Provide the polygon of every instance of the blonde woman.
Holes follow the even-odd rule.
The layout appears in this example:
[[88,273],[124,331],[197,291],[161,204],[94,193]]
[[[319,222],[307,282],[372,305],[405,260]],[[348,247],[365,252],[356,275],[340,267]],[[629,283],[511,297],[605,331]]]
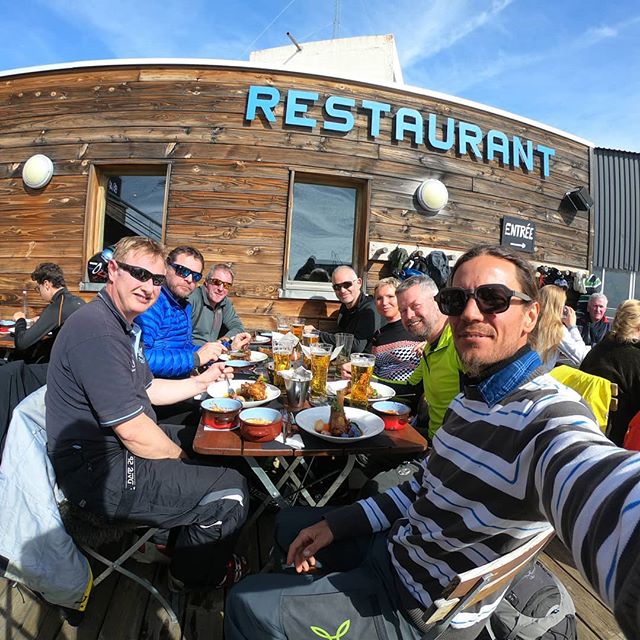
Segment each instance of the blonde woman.
[[566,305],[566,293],[562,288],[554,285],[546,285],[540,291],[539,299],[540,305],[540,314],[535,331],[530,340],[532,348],[538,352],[547,371],[553,369],[559,359],[578,367],[589,350],[585,344],[576,325],[576,315],[574,310]]
[[625,434],[630,420],[640,409],[640,301],[633,299],[622,302],[616,312],[611,331],[601,342],[594,346],[581,365],[580,370],[603,377],[618,385],[618,409],[610,414],[611,427],[608,436],[615,444],[622,446]]

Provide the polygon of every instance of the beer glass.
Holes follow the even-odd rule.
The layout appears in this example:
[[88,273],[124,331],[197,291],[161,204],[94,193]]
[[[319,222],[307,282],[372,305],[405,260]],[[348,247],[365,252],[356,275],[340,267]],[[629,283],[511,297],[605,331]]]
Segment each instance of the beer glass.
[[354,339],[353,334],[347,333],[336,333],[335,336],[336,342],[335,347],[342,346],[341,350],[333,363],[334,365],[334,371],[333,373],[338,379],[341,375],[341,369],[342,365],[350,361],[349,360]]
[[290,324],[291,330],[296,337],[300,340],[302,339],[303,332],[305,324],[303,319],[295,318],[290,318]]
[[371,354],[359,353],[351,354],[351,400],[350,405],[366,410],[368,406],[369,389],[375,361],[375,356]]
[[276,331],[280,333],[285,334],[289,332],[289,321],[287,318],[280,316],[276,316]]
[[279,371],[286,370],[291,368],[291,363],[292,349],[291,347],[280,343],[275,340],[272,346],[272,350],[274,365],[274,383],[283,390],[285,389],[283,378],[276,373]]
[[316,399],[326,398],[327,390],[327,380],[330,358],[333,348],[332,344],[321,343],[317,343],[310,346],[311,354],[311,369],[312,373],[311,392],[311,396]]
[[[319,333],[316,331],[312,331],[310,332],[304,332],[302,336],[302,345],[309,348],[313,345],[319,343]],[[304,358],[304,366],[309,369],[311,365],[311,359],[305,355]]]

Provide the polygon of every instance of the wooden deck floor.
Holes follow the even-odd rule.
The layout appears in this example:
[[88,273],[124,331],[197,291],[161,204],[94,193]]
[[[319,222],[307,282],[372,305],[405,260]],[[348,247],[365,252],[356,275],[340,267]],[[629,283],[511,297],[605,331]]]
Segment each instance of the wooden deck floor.
[[[224,593],[220,591],[180,597],[173,596],[172,603],[181,625],[171,624],[165,611],[148,593],[132,581],[114,574],[96,588],[92,595],[82,624],[75,629],[60,619],[56,609],[39,601],[27,591],[9,588],[6,580],[0,580],[0,640],[222,640],[223,601]],[[554,539],[543,557],[544,563],[559,577],[573,597],[578,613],[578,639],[583,640],[611,640],[624,638],[611,613],[579,575],[564,547]],[[241,548],[249,557],[254,567],[264,565],[273,531],[273,517],[266,514],[259,522],[240,542]],[[149,578],[166,595],[166,568],[158,565],[143,565],[131,562],[137,572]]]

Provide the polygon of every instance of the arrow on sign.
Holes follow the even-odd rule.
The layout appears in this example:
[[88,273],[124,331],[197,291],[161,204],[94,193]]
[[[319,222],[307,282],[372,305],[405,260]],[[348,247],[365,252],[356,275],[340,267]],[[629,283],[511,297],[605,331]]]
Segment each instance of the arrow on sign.
[[525,248],[526,244],[524,243],[516,243],[510,242],[510,246],[521,248]]

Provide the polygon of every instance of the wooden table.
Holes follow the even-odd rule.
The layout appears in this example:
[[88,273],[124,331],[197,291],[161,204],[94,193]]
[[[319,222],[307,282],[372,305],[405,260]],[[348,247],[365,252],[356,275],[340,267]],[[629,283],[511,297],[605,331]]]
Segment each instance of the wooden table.
[[[276,442],[258,443],[245,441],[240,437],[239,429],[223,432],[206,428],[200,422],[194,439],[193,448],[198,454],[241,457],[247,462],[270,496],[260,506],[247,523],[248,528],[258,518],[272,499],[282,508],[290,505],[279,490],[288,483],[292,484],[296,493],[300,493],[310,506],[324,506],[347,477],[353,468],[356,455],[361,453],[372,454],[380,453],[413,455],[424,453],[428,446],[427,442],[410,424],[400,431],[385,431],[371,438],[355,441],[345,440],[344,444],[332,443],[301,430],[297,431],[305,446],[299,449]],[[343,468],[330,486],[318,500],[313,499],[304,486],[304,479],[299,479],[295,472],[298,466],[305,465],[305,458],[318,456],[344,457],[345,461]],[[285,472],[275,485],[256,458],[278,458]]]

